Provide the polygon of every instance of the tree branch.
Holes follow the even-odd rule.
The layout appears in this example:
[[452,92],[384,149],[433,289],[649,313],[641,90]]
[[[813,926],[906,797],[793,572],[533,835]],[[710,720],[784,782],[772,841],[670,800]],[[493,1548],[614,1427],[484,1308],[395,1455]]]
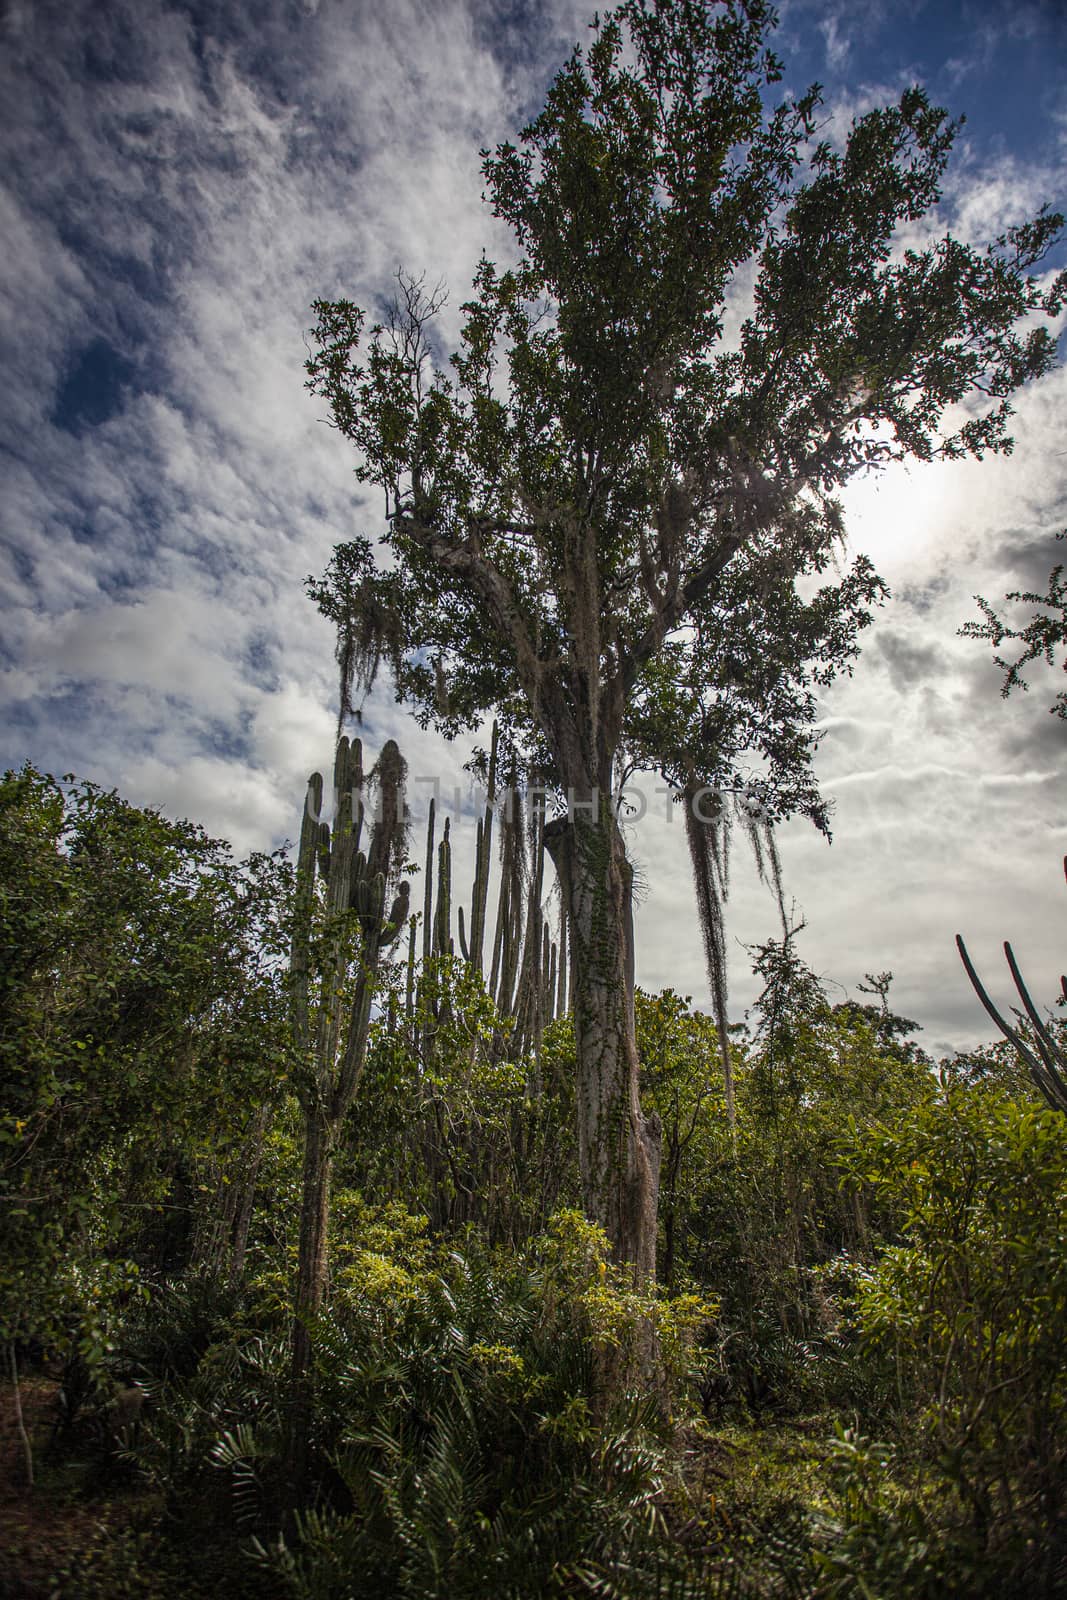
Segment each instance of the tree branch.
[[451,542],[407,512],[396,519],[405,533],[430,555],[440,570],[463,577],[486,607],[500,636],[509,644],[514,654],[518,678],[540,725],[555,748],[561,736],[570,748],[554,750],[563,765],[570,766],[578,747],[577,726],[559,680],[558,671],[539,654],[511,583],[482,552],[477,529],[460,544]]
[[634,649],[623,657],[620,666],[624,696],[628,697],[632,691],[643,667],[658,650],[669,632],[680,623],[686,611],[703,597],[736,552],[745,542],[746,534],[723,536],[710,556],[691,575],[687,582],[676,585],[660,611],[648,625]]

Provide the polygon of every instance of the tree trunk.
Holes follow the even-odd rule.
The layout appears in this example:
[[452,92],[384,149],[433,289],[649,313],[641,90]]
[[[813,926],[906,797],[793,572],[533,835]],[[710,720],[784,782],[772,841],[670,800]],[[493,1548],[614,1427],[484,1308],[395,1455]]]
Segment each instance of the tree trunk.
[[659,1117],[642,1115],[638,1094],[639,1069],[634,1020],[634,972],[631,869],[609,796],[602,793],[595,816],[576,804],[571,817],[553,822],[546,829],[546,843],[559,875],[574,952],[572,1004],[576,1042],[579,1159],[585,1212],[606,1230],[617,1260],[631,1265],[637,1283],[654,1281],[661,1136]]
[[312,1408],[312,1325],[323,1303],[327,1263],[327,1232],[334,1133],[328,1115],[320,1106],[307,1113],[303,1173],[297,1281],[293,1324],[288,1463],[291,1485],[297,1493],[302,1489],[306,1471],[308,1434]]
[[269,1119],[270,1107],[265,1104],[260,1108],[244,1152],[246,1164],[232,1233],[229,1275],[230,1286],[235,1289],[240,1285],[243,1275],[249,1232],[254,1209],[256,1191],[265,1135]]
[[664,1253],[662,1279],[668,1293],[673,1289],[675,1255],[677,1194],[681,1159],[681,1147],[677,1139],[677,1121],[668,1143],[668,1199],[664,1214]]
[[28,1488],[34,1488],[34,1466],[32,1445],[26,1426],[22,1407],[18,1371],[18,1365],[15,1340],[9,1342],[10,1367],[16,1430],[22,1447],[26,1484]]

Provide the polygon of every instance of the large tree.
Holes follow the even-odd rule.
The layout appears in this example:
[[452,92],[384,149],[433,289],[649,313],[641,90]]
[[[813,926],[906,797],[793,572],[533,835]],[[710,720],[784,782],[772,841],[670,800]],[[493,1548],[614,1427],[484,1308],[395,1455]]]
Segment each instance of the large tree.
[[[1057,236],[1062,219],[1045,213],[978,250],[947,234],[919,248],[899,244],[936,203],[955,128],[918,88],[855,121],[842,147],[818,138],[819,89],[770,108],[781,67],[766,45],[776,17],[764,0],[629,0],[596,22],[588,51],[577,47],[552,84],[544,111],[518,138],[483,156],[489,203],[516,233],[518,262],[504,271],[483,258],[449,374],[435,362],[437,298],[403,275],[393,313],[373,329],[352,302],[320,303],[309,381],[359,452],[358,476],[387,496],[380,557],[365,536],[341,545],[314,595],[337,624],[346,705],[387,660],[399,698],[448,735],[477,725],[492,709],[514,748],[541,765],[569,806],[546,832],[566,900],[574,952],[580,1153],[586,1206],[640,1276],[654,1271],[659,1126],[640,1112],[632,1001],[631,870],[611,793],[618,771],[636,759],[688,787],[737,785],[740,761],[753,752],[769,816],[822,811],[810,775],[812,685],[847,662],[879,581],[865,562],[815,596],[799,581],[826,570],[842,531],[836,493],[854,474],[890,461],[1006,450],[1010,392],[1052,365],[1055,346],[1043,327],[1017,332],[1023,319],[1060,308],[1065,284],[1044,288],[1027,274]],[[749,294],[748,313],[735,336],[726,328]]]

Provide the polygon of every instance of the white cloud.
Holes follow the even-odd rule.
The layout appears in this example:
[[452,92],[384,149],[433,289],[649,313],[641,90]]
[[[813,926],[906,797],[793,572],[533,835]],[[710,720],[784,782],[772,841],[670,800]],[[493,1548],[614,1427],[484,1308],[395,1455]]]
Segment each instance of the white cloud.
[[[493,146],[536,110],[550,73],[585,31],[586,5],[570,0],[543,5],[533,27],[488,0],[353,7],[304,4],[299,18],[272,4],[216,22],[214,39],[159,1],[102,9],[81,3],[5,9],[6,161],[0,191],[0,318],[8,447],[0,584],[6,614],[0,688],[9,709],[8,758],[82,773],[229,836],[240,850],[295,834],[307,771],[329,765],[335,695],[331,632],[301,591],[305,575],[322,570],[336,539],[377,529],[376,502],[355,484],[352,457],[303,388],[304,337],[314,296],[344,294],[380,306],[397,263],[446,279],[452,292],[442,331],[451,340],[478,252],[507,258],[513,243],[480,202],[479,145]],[[962,1042],[989,1034],[957,967],[951,935],[972,930],[976,960],[996,966],[996,936],[1016,935],[1037,993],[1049,993],[1065,908],[1054,868],[1062,845],[1062,755],[1038,695],[1004,704],[985,647],[954,638],[978,591],[993,599],[1018,583],[1013,563],[1067,518],[1062,422],[1067,387],[1060,371],[1021,400],[1012,460],[897,471],[847,497],[856,548],[869,549],[899,597],[871,632],[855,678],[827,696],[822,771],[837,802],[833,848],[798,823],[783,833],[787,886],[808,913],[805,954],[820,971],[851,987],[865,970],[895,969],[900,1007]],[[638,928],[640,978],[707,998],[680,821],[659,821],[651,811],[632,833],[647,885]],[[961,235],[978,238],[1028,214],[1049,194],[1051,167],[963,150],[944,208]],[[121,411],[77,436],[55,426],[52,408],[72,358],[99,335],[134,369]],[[419,730],[383,689],[367,705],[367,749],[397,736],[415,778],[436,774],[466,802],[465,752]],[[754,998],[739,941],[759,942],[776,932],[774,900],[755,881],[738,843],[731,927],[738,1005]],[[853,58],[878,18],[821,4],[788,8],[792,26],[821,24],[831,59]],[[886,69],[884,84],[832,95],[831,129],[897,93],[909,76]],[[457,894],[467,897],[473,825],[457,827]],[[420,824],[428,789],[411,784]]]
[[837,14],[832,13],[818,24],[824,38],[827,62],[831,69],[840,69],[847,60],[850,49],[850,42],[846,32],[842,31],[842,18]]

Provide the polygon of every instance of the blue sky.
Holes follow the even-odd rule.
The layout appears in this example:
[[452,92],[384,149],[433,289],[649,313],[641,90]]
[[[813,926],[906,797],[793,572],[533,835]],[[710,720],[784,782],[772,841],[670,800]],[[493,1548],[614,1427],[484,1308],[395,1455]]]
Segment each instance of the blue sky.
[[[305,575],[322,570],[335,540],[376,528],[380,510],[354,483],[351,458],[302,386],[311,299],[338,294],[380,305],[399,262],[451,286],[441,332],[448,342],[479,251],[506,258],[512,243],[480,205],[479,148],[515,134],[588,21],[585,5],[474,0],[164,5],[160,0],[10,0],[0,11],[0,203],[2,207],[0,449],[0,759],[89,776],[139,801],[198,819],[245,850],[294,833],[305,773],[330,761],[336,700],[331,633],[302,594]],[[808,919],[803,952],[818,971],[850,991],[866,971],[893,968],[897,1006],[923,1021],[934,1048],[989,1034],[957,964],[951,936],[962,928],[983,970],[1000,972],[999,939],[1010,936],[1038,992],[1051,996],[1067,939],[1067,902],[1056,866],[1067,845],[1065,727],[1046,712],[1057,683],[1036,673],[1030,696],[1002,703],[987,651],[954,635],[975,610],[971,595],[1041,584],[1057,556],[1052,534],[1067,523],[1063,368],[1020,400],[1012,460],[917,469],[857,487],[846,500],[854,548],[870,551],[895,593],[870,635],[854,678],[827,696],[820,772],[837,808],[832,848],[799,823],[783,832],[787,886]],[[1067,14],[1059,0],[1005,7],[972,0],[786,0],[776,42],[790,90],[821,81],[829,136],[915,80],[965,121],[937,225],[980,241],[1049,202],[1067,207]],[[706,997],[680,830],[648,816],[632,833],[646,888],[638,925],[638,977]],[[398,735],[416,771],[459,783],[466,753],[425,735],[382,694],[367,709],[368,740]],[[774,906],[738,854],[732,917],[735,1010],[753,998],[742,944],[775,932]]]

